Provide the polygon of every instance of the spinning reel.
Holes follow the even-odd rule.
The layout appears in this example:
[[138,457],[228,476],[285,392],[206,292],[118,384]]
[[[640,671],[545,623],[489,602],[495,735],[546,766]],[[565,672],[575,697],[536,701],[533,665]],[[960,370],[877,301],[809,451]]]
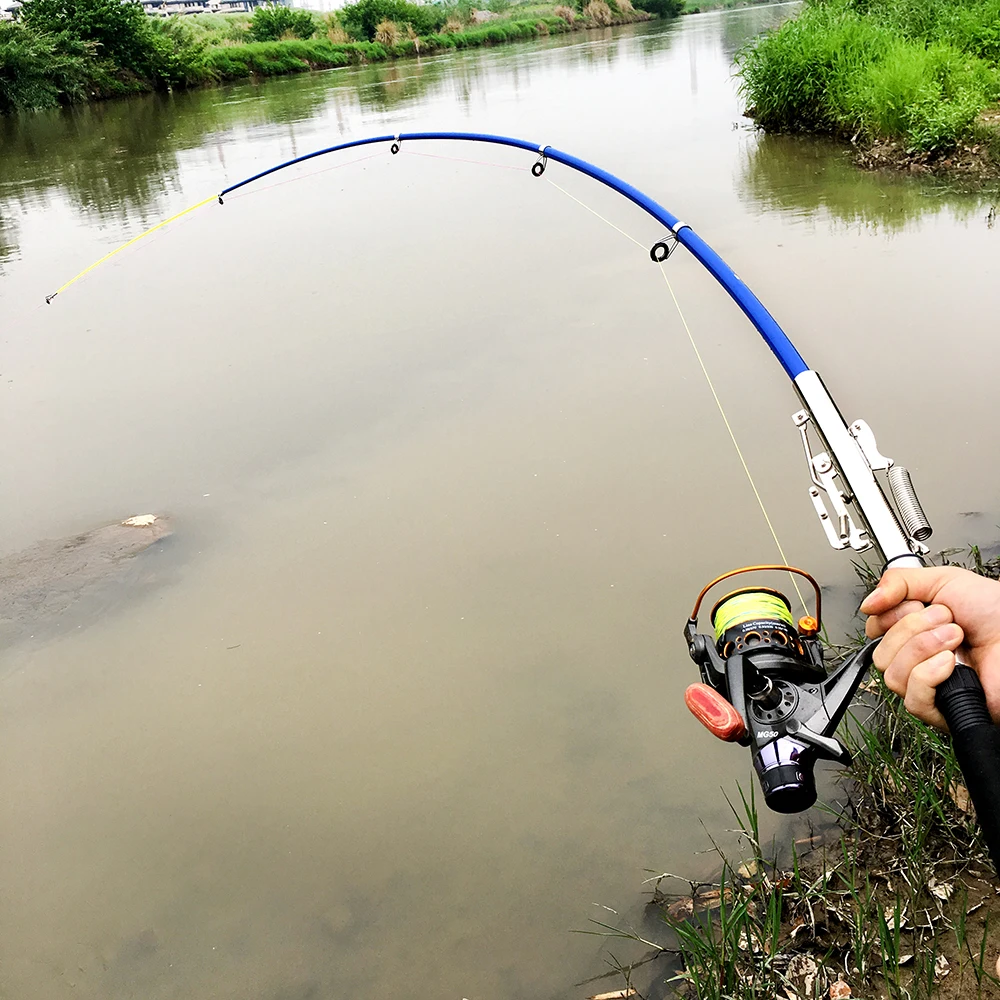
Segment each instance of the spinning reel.
[[[819,585],[810,574],[790,566],[768,565],[736,569],[713,580],[700,592],[684,632],[691,657],[699,667],[703,683],[690,685],[684,699],[692,713],[718,738],[750,747],[754,764],[768,807],[780,813],[795,813],[809,808],[817,799],[813,767],[819,758],[849,764],[852,756],[834,734],[870,664],[877,640],[870,642],[827,676],[819,634],[821,626],[821,597]],[[723,596],[714,606],[710,615],[715,638],[697,632],[699,610],[706,593],[722,581],[740,574],[782,570],[806,578],[815,591],[815,616],[804,616],[795,624],[789,600],[778,590],[760,586],[746,587]]]

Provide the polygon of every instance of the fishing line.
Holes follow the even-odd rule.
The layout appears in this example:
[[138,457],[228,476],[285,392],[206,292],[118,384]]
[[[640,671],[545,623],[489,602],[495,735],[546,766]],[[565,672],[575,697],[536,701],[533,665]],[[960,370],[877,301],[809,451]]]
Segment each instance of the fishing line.
[[622,229],[564,188],[546,176],[544,179],[551,185],[582,207],[645,251],[647,247]]
[[47,296],[45,300],[48,305],[58,295],[100,265],[155,231],[211,202],[216,200],[217,195],[212,195],[195,204],[154,225],[130,240],[109,252],[65,283],[54,292]]
[[378,151],[370,154],[307,173],[280,181],[238,194],[232,196],[231,200],[240,199],[288,184],[293,183],[351,165],[372,159],[381,155]]
[[[778,536],[745,458],[734,431],[686,319],[680,306],[663,263],[660,263],[660,269],[692,348],[713,396],[740,461],[778,551],[784,566],[789,564]],[[789,574],[790,579],[804,610],[808,615],[808,608],[794,576]]]
[[[131,239],[112,250],[73,277],[44,299],[49,305],[55,297],[102,264],[142,240],[146,237],[217,199],[217,195],[213,195],[157,223]],[[381,154],[377,152],[328,167],[284,181],[280,181],[233,197],[241,198],[289,183],[302,180],[312,176],[374,158]]]
[[[764,502],[755,482],[722,403],[675,294],[664,266],[664,262],[660,262],[660,268],[680,319],[722,418],[780,556],[783,565],[788,565],[788,561]],[[645,251],[648,249],[645,245],[554,181],[545,175],[545,179],[551,185],[589,212]],[[805,613],[809,612],[794,575],[788,574]]]
[[411,149],[407,151],[408,155],[414,155],[454,162],[465,163],[514,170],[520,172],[526,172],[531,168],[510,164],[506,164],[493,161],[486,161],[463,158],[431,153]]

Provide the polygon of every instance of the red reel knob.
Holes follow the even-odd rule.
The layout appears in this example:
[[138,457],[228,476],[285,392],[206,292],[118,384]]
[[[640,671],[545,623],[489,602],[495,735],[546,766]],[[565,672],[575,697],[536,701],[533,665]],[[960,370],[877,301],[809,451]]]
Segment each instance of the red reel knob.
[[733,705],[729,702],[716,690],[704,683],[697,683],[689,686],[685,692],[685,703],[694,716],[716,737],[727,742],[739,741],[746,733],[743,720]]

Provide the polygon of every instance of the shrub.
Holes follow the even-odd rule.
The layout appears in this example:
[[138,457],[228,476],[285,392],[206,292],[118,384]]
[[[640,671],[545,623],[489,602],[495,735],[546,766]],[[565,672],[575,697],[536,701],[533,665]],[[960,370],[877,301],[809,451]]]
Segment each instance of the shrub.
[[312,38],[316,31],[316,24],[312,15],[307,11],[273,4],[269,4],[255,9],[247,31],[252,41],[272,41],[280,39],[284,36],[291,36],[302,39]]
[[326,31],[326,38],[333,43],[341,44],[347,42],[349,38],[347,33],[340,22],[337,12],[331,12],[325,16],[323,20]]
[[399,28],[393,21],[387,20],[382,20],[376,27],[374,39],[377,43],[389,46],[395,46],[399,41],[401,37],[401,33]]
[[390,19],[398,24],[411,23],[419,35],[427,35],[441,30],[447,16],[438,5],[419,5],[403,0],[358,0],[358,2],[344,7],[340,12],[340,22],[349,35],[360,40],[373,41],[378,23]]
[[684,9],[684,0],[634,0],[634,7],[663,18],[675,17],[681,14]]
[[594,24],[601,26],[607,26],[611,24],[612,18],[612,13],[610,8],[604,0],[592,0],[584,7],[583,12],[584,16],[588,17]]
[[549,31],[548,26],[542,21],[540,21],[535,23],[535,29],[539,36],[549,36]]
[[147,72],[153,44],[149,21],[140,4],[134,0],[27,0],[22,11],[22,19],[25,26],[43,34],[60,35],[73,41],[93,42],[96,57],[110,59],[116,66],[142,74]]
[[82,44],[74,54],[58,45],[56,38],[13,22],[0,21],[0,113],[48,108],[57,104],[83,98],[88,80],[88,61]]
[[149,19],[152,44],[148,70],[155,84],[170,86],[187,86],[204,81],[210,75],[205,64],[206,42],[176,16],[164,19]]
[[554,15],[564,20],[569,25],[573,25],[576,19],[576,13],[572,8],[564,5],[559,5],[554,8]]

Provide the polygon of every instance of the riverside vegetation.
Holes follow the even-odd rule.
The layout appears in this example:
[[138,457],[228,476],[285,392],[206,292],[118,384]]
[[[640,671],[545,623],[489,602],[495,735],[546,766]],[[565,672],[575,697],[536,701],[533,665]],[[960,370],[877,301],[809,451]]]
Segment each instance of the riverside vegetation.
[[[1000,993],[994,965],[1000,946],[1000,905],[996,877],[980,836],[949,738],[912,718],[875,670],[862,688],[844,735],[855,761],[843,772],[847,795],[839,805],[824,807],[825,829],[815,827],[784,851],[762,843],[753,793],[732,806],[744,852],[735,859],[716,846],[720,866],[710,882],[691,881],[670,873],[654,874],[651,908],[667,924],[670,940],[661,944],[638,932],[602,924],[602,934],[632,939],[654,949],[639,961],[614,967],[632,989],[637,966],[665,955],[672,955],[676,970],[668,981],[688,1000],[848,1000],[984,1000]],[[974,546],[971,569],[1000,579],[1000,557],[985,561]],[[858,570],[868,592],[878,577],[865,568]],[[860,634],[848,653],[864,641]]]
[[1000,0],[807,0],[803,12],[774,31],[755,38],[736,56],[749,115],[764,131],[824,133],[848,139],[859,148],[864,165],[902,165],[912,168],[964,168],[975,173],[997,173],[1000,166],[1000,110],[995,103],[1000,97]]
[[274,5],[257,8],[252,15],[203,15],[148,17],[134,0],[26,0],[19,22],[0,21],[0,113],[39,109],[112,96],[187,87],[226,80],[277,75],[415,55],[432,51],[496,44],[584,28],[626,23],[680,13],[684,0],[625,0],[575,0],[558,4],[489,0],[489,19],[481,23],[470,0],[446,0],[420,5],[403,0],[362,0],[326,15]]

